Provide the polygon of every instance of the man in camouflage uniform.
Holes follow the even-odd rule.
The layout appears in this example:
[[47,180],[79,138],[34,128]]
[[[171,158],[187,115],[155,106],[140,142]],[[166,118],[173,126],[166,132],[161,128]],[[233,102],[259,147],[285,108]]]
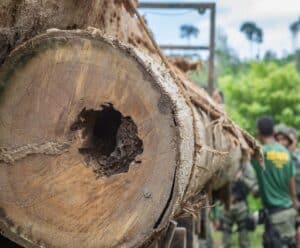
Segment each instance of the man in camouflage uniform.
[[276,124],[274,131],[274,136],[277,142],[284,146],[286,148],[290,150],[290,146],[292,145],[292,139],[290,135],[290,128],[286,125],[282,123],[277,125]]
[[251,247],[249,235],[249,231],[247,225],[247,221],[249,214],[247,202],[247,195],[250,193],[248,192],[257,190],[257,187],[255,175],[250,163],[246,163],[248,164],[242,165],[233,182],[231,188],[232,193],[231,198],[231,204],[229,210],[223,209],[221,216],[221,224],[220,228],[222,232],[223,236],[223,247],[226,248],[232,247],[232,229],[234,224],[238,225],[237,226],[239,248],[247,248]]
[[295,247],[295,224],[296,210],[298,207],[298,203],[295,184],[295,168],[292,162],[290,152],[283,146],[275,141],[274,136],[276,137],[281,144],[284,139],[290,140],[290,137],[285,137],[284,129],[280,129],[276,128],[276,132],[274,135],[274,127],[273,118],[265,116],[259,119],[257,123],[257,130],[259,139],[263,145],[264,159],[265,168],[261,167],[259,162],[255,160],[251,161],[256,172],[260,193],[264,207],[267,209],[270,215],[270,221],[272,225],[278,232],[280,236],[280,241],[285,245],[282,247]]
[[298,199],[300,199],[300,149],[297,148],[298,138],[297,132],[296,129],[292,128],[289,128],[288,132],[289,136],[292,141],[291,146],[290,144],[289,149],[292,155],[292,159],[296,169],[296,178],[295,176],[296,182],[296,188]]
[[[290,137],[292,141],[291,146],[290,144],[289,149],[292,155],[292,159],[296,170],[296,174],[295,178],[296,182],[296,189],[298,201],[300,201],[300,149],[297,148],[298,138],[297,130],[291,127],[288,132]],[[297,243],[297,247],[300,247],[300,219],[299,215],[296,219],[297,234],[296,235]]]

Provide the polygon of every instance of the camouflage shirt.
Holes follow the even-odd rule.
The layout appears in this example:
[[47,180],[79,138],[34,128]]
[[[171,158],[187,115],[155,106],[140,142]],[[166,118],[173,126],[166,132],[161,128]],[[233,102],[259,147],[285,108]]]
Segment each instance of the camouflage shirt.
[[300,197],[300,151],[298,148],[296,151],[292,153],[292,159],[294,166],[295,164],[296,173],[295,177],[296,183],[296,187],[298,198]]
[[253,193],[258,190],[257,179],[256,181],[255,173],[250,163],[251,162],[249,162],[244,165],[241,168],[242,175],[238,180],[234,180],[232,183],[231,187],[233,199],[238,202],[241,201],[246,201],[247,197],[247,196],[250,192]]

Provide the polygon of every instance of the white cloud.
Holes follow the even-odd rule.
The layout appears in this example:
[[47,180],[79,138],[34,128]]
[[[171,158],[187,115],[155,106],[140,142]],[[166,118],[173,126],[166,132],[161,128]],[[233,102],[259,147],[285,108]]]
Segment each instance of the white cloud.
[[269,49],[276,51],[280,55],[285,51],[291,51],[292,47],[291,38],[291,34],[289,30],[289,25],[294,21],[295,21],[300,14],[300,1],[290,0],[286,0],[283,2],[279,0],[262,0],[258,1],[254,0],[245,0],[241,1],[231,0],[222,0],[217,1],[218,11],[217,17],[218,19],[218,24],[228,35],[229,44],[236,49],[242,57],[249,57],[249,44],[247,47],[247,42],[243,34],[239,32],[240,26],[244,21],[253,21],[264,30],[264,42],[261,48],[263,52]]
[[[223,30],[228,36],[228,44],[233,47],[242,58],[249,57],[249,44],[244,35],[240,31],[241,24],[246,21],[253,21],[264,30],[264,42],[260,48],[262,55],[265,51],[270,49],[281,55],[287,51],[292,51],[292,40],[289,28],[290,24],[300,16],[300,0],[216,0],[217,8],[217,28]],[[178,37],[178,28],[179,23],[194,23],[200,30],[199,38],[190,40],[192,44],[207,44],[209,35],[209,16],[207,12],[204,16],[194,15],[191,14],[175,17],[173,22],[169,22],[167,17],[149,16],[153,24],[153,29],[157,35],[157,39],[162,43],[182,43],[186,42]],[[189,2],[192,0],[177,0],[177,2]],[[173,2],[176,0],[163,0]],[[158,0],[147,0],[153,2]],[[299,46],[300,38],[299,36],[298,42]],[[201,0],[201,1],[206,2],[206,0]],[[175,28],[175,22],[177,26]]]

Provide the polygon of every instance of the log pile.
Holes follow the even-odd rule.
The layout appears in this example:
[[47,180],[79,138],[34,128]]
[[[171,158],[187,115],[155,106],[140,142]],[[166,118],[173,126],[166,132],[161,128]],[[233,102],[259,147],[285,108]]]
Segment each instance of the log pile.
[[197,87],[179,70],[164,60],[144,29],[143,24],[134,14],[131,2],[116,0],[66,0],[62,1],[54,0],[5,0],[0,3],[0,81],[1,85],[0,114],[0,227],[4,235],[25,247],[146,247],[161,234],[173,219],[185,213],[197,213],[206,203],[210,191],[218,190],[232,178],[242,160],[248,159],[250,154],[260,156],[259,149],[254,139],[232,122],[219,106],[212,101],[205,91]]

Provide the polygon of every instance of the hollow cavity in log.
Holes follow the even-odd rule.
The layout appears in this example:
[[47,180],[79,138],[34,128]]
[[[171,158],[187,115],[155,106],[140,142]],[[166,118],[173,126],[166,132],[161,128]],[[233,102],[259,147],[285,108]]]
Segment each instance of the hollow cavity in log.
[[136,125],[130,116],[125,117],[109,103],[106,105],[102,105],[100,110],[88,109],[84,108],[79,114],[77,119],[71,127],[71,131],[76,131],[80,130],[82,141],[82,147],[79,148],[79,152],[84,156],[87,165],[92,167],[97,176],[106,176],[108,177],[116,174],[128,172],[129,168],[132,163],[141,163],[135,160],[137,156],[143,152],[143,142],[138,136],[138,130]]

